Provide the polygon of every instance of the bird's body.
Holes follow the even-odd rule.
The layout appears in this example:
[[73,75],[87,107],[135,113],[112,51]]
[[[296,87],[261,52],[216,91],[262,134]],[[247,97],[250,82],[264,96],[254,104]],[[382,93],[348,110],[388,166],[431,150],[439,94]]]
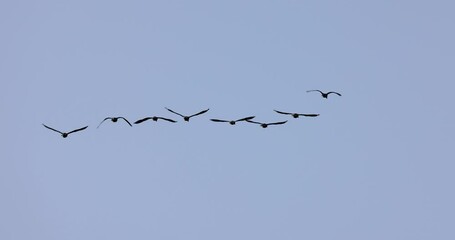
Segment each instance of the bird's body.
[[120,119],[124,120],[131,128],[132,126],[131,124],[126,118],[122,117],[106,117],[98,126],[97,128],[99,128],[104,121],[109,120],[110,120],[115,123]]
[[49,129],[56,132],[60,133],[63,138],[69,137],[68,136],[69,134],[80,131],[85,130],[88,126],[83,127],[78,129],[73,130],[69,132],[62,132],[60,131],[45,125],[46,124],[41,124],[48,129]]
[[245,121],[256,124],[259,124],[262,128],[266,128],[270,125],[279,125],[284,124],[288,121],[275,122],[269,123],[264,123],[248,120]]
[[273,110],[276,112],[280,114],[289,115],[290,115],[294,118],[299,118],[300,116],[311,117],[316,117],[320,115],[318,114],[308,114],[294,113],[284,112],[276,110]]
[[192,115],[186,116],[176,112],[168,108],[165,108],[169,111],[173,113],[182,117],[183,117],[184,121],[189,122],[190,118],[192,118],[192,117],[206,113],[206,112],[210,110],[208,109],[204,110]]
[[320,93],[322,97],[327,99],[329,94],[335,94],[339,96],[343,96],[340,93],[332,91],[325,93],[319,90],[309,90],[306,92],[318,92]]
[[241,121],[245,121],[253,119],[256,116],[249,116],[251,117],[247,117],[236,120],[228,120],[214,119],[210,119],[211,121],[216,122],[227,122],[231,125],[235,125],[237,121],[238,122]]
[[162,120],[163,120],[174,123],[177,122],[177,121],[167,118],[154,116],[152,117],[148,117],[138,120],[135,122],[134,123],[134,124],[138,124],[143,122],[149,120],[157,121],[161,119]]

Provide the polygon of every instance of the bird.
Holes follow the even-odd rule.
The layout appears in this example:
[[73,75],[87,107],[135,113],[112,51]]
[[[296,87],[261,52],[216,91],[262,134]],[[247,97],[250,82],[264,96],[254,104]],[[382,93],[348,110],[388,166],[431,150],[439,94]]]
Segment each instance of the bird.
[[299,116],[312,117],[316,117],[320,115],[318,114],[306,114],[294,113],[284,112],[276,110],[273,110],[276,112],[280,114],[288,115],[292,115],[293,118],[299,118]]
[[204,110],[195,114],[188,116],[183,115],[172,110],[168,108],[165,108],[169,111],[182,117],[183,117],[184,121],[188,122],[192,116],[193,117],[201,114],[207,113],[206,112],[210,110],[208,109]]
[[85,130],[88,126],[83,127],[78,129],[73,130],[69,132],[62,132],[58,130],[57,130],[45,125],[46,124],[41,124],[48,129],[49,129],[56,132],[60,133],[63,138],[66,138],[69,134],[80,131]]
[[327,99],[329,94],[333,93],[334,94],[339,95],[337,96],[342,96],[340,93],[332,91],[325,93],[319,90],[309,90],[306,92],[314,92],[316,91],[320,93],[322,97]]
[[254,116],[251,116],[243,118],[236,120],[226,120],[214,119],[210,119],[211,121],[216,122],[227,122],[231,125],[235,125],[237,123],[235,122],[244,121],[250,120],[256,117]]
[[113,122],[114,122],[114,123],[118,121],[118,119],[123,119],[131,128],[132,126],[131,124],[126,118],[122,117],[106,117],[98,126],[97,128],[99,128],[103,122],[109,119]]
[[266,128],[270,125],[279,125],[284,124],[288,121],[277,122],[269,123],[264,123],[248,120],[245,121],[256,124],[259,124],[262,128]]
[[138,120],[135,122],[134,123],[134,124],[138,124],[151,119],[151,120],[156,121],[160,120],[159,119],[167,121],[174,123],[177,122],[177,121],[167,118],[154,116],[152,117],[148,117]]

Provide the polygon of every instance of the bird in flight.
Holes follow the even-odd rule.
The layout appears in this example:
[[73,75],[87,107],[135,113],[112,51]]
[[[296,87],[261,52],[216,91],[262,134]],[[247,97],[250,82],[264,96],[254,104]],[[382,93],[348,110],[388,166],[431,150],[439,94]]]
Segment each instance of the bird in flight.
[[183,117],[184,121],[187,121],[187,123],[190,119],[192,117],[206,113],[206,112],[210,110],[208,109],[204,110],[195,114],[188,116],[183,115],[172,110],[168,108],[165,108],[169,111],[173,113],[182,117]]
[[125,118],[123,117],[106,117],[98,126],[97,128],[99,128],[103,122],[109,119],[113,122],[115,123],[116,122],[120,119],[122,119],[131,127],[132,127],[131,123]]
[[57,130],[45,125],[46,124],[41,124],[48,129],[49,129],[56,132],[60,133],[63,138],[66,138],[69,134],[80,131],[85,130],[88,126],[83,127],[78,129],[73,130],[69,132],[62,132],[58,130]]
[[159,119],[174,123],[177,122],[177,121],[170,119],[162,117],[152,116],[154,117],[148,117],[138,120],[135,122],[134,123],[134,124],[138,124],[151,119],[151,120],[156,121],[160,120]]
[[334,94],[339,95],[337,96],[342,96],[340,93],[332,91],[325,93],[319,90],[309,90],[306,92],[315,92],[315,91],[320,93],[323,98],[328,98],[328,95],[333,93]]
[[294,113],[284,112],[276,110],[273,110],[276,112],[280,114],[288,115],[292,115],[293,118],[299,118],[300,116],[311,117],[316,117],[320,115],[318,114],[306,114]]
[[284,124],[288,121],[277,122],[267,123],[255,122],[257,121],[246,120],[246,121],[251,123],[258,124],[263,128],[267,128],[270,125],[279,125]]
[[251,117],[247,117],[236,120],[226,120],[214,119],[210,119],[211,121],[216,122],[227,122],[232,125],[234,125],[237,123],[235,122],[244,121],[250,120],[256,117],[254,116],[249,116]]

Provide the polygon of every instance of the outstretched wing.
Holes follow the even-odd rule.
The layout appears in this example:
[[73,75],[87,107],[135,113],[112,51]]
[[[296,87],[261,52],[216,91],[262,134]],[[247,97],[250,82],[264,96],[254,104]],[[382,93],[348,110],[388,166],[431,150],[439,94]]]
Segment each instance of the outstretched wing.
[[262,124],[264,124],[259,122],[249,120],[245,120],[248,122],[261,125]]
[[99,128],[103,122],[109,119],[111,119],[111,117],[107,117],[102,121],[101,121],[99,125],[96,127]]
[[161,117],[157,117],[157,119],[160,119],[174,123],[176,122],[178,122],[172,119]]
[[320,115],[318,114],[299,114],[300,116],[311,117],[316,117]]
[[252,119],[256,117],[254,116],[251,116],[243,118],[236,120],[234,121],[236,122],[243,121],[247,121]]
[[167,110],[182,117],[186,117],[185,116],[172,110],[168,108],[166,108]]
[[153,118],[151,117],[147,117],[142,119],[141,119],[134,122],[134,124],[138,124],[148,120]]
[[190,117],[192,117],[206,113],[208,110],[209,112],[209,109],[205,109],[207,110],[204,110],[198,113],[194,114],[188,117],[192,118]]
[[77,129],[73,130],[67,133],[69,134],[80,131],[84,130],[89,126],[87,126]]
[[277,125],[284,124],[288,121],[283,121],[281,122],[267,123],[267,125]]
[[227,120],[213,119],[210,119],[211,121],[216,122],[230,122]]
[[57,130],[45,125],[46,124],[42,124],[45,128],[46,126],[46,128],[59,133],[62,134],[64,134],[62,132]]
[[280,114],[291,115],[292,115],[292,113],[284,112],[276,110],[273,110],[276,112]]
[[340,93],[332,91],[331,91],[327,93],[327,95],[332,93],[338,95],[338,96],[342,96]]
[[321,94],[323,94],[323,92],[319,90],[309,90],[305,92],[315,92],[316,91],[320,93]]
[[131,128],[132,126],[132,125],[127,119],[123,117],[119,117],[119,118],[124,120],[128,125],[130,125]]

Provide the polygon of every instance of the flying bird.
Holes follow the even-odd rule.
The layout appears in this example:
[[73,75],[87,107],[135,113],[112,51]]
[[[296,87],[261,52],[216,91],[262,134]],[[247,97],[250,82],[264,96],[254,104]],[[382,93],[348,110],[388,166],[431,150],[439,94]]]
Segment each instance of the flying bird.
[[151,120],[156,121],[160,120],[159,119],[174,123],[177,122],[177,121],[167,118],[154,116],[152,117],[148,117],[138,120],[135,122],[134,123],[134,124],[138,124],[151,119]]
[[85,130],[88,126],[83,127],[78,129],[73,130],[69,132],[62,132],[58,130],[57,130],[45,125],[46,124],[41,124],[48,129],[49,129],[56,132],[60,133],[63,138],[66,138],[69,134],[80,131]]
[[195,114],[188,116],[183,115],[172,110],[168,108],[165,108],[169,111],[173,113],[182,117],[183,117],[184,121],[187,121],[187,123],[190,119],[192,117],[206,113],[206,112],[210,110],[208,109],[204,110]]
[[320,115],[318,114],[308,114],[294,113],[284,112],[276,110],[273,110],[276,112],[280,114],[288,115],[292,115],[293,118],[299,118],[300,116],[311,117],[316,117]]
[[247,117],[236,120],[226,120],[214,119],[210,119],[211,121],[216,122],[227,122],[232,125],[234,125],[237,123],[235,122],[244,121],[250,120],[256,117],[254,116],[249,116],[251,117]]
[[342,96],[340,93],[332,91],[325,93],[319,90],[309,90],[306,92],[314,92],[316,91],[320,93],[323,98],[328,98],[328,95],[333,93],[334,94],[339,95],[337,96]]
[[270,125],[279,125],[284,124],[288,121],[277,122],[269,123],[264,123],[248,120],[245,121],[256,124],[259,124],[262,128],[266,128]]
[[106,117],[98,126],[97,128],[99,128],[103,122],[109,119],[110,120],[115,123],[116,122],[120,119],[123,119],[131,128],[132,126],[131,124],[126,118],[122,117]]

